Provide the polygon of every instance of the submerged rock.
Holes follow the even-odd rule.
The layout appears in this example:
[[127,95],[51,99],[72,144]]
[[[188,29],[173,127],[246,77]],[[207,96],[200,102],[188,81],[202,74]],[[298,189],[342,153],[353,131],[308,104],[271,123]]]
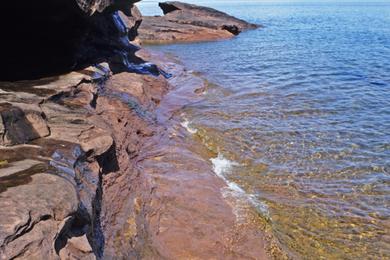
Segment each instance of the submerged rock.
[[259,25],[249,23],[214,9],[180,2],[164,2],[158,4],[164,13],[164,16],[144,17],[139,31],[141,40],[152,43],[177,42],[183,42],[204,41],[230,38],[246,30],[259,28]]

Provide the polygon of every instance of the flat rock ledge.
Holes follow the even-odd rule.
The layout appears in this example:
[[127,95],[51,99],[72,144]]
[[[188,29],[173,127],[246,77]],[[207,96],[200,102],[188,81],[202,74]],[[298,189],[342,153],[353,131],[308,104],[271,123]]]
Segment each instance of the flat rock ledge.
[[142,42],[154,44],[163,43],[186,42],[191,42],[210,41],[223,39],[227,39],[239,34],[244,31],[259,28],[261,25],[252,24],[211,8],[205,7],[179,2],[164,2],[159,4],[164,14],[163,16],[144,16],[143,21],[139,29],[139,37]]

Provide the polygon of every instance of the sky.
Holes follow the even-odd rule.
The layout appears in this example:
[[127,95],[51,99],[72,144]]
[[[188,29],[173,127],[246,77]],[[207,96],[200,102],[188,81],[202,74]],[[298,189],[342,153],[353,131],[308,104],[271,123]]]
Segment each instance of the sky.
[[[178,0],[178,1],[196,4],[207,6],[213,3],[233,2],[268,3],[295,3],[293,2],[300,3],[341,3],[389,3],[390,5],[390,0],[332,0]],[[143,0],[137,4],[141,10],[144,15],[160,15],[162,14],[161,10],[158,6],[158,2],[170,1],[170,0]],[[171,0],[172,2],[176,0]]]
[[[373,3],[377,2],[384,3],[390,3],[390,0],[338,0],[244,0],[244,2],[257,2],[261,3],[263,2],[267,3],[278,2],[278,3],[283,2],[306,2],[311,3],[309,2],[315,3],[322,2],[320,3],[328,2],[339,3],[346,2]],[[199,3],[206,4],[204,3],[217,2],[240,2],[240,0],[189,0],[179,0],[182,2],[194,3],[194,4]],[[149,3],[147,4],[153,3],[157,3],[165,0],[158,1],[154,0],[142,0],[141,3]]]

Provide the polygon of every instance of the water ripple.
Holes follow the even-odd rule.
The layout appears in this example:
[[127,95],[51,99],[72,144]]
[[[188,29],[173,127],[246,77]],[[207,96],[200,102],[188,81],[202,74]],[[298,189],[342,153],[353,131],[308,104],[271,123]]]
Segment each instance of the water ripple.
[[183,45],[161,46],[156,48],[175,53],[190,67],[202,73],[214,84],[210,86],[205,101],[188,107],[187,115],[198,130],[197,134],[213,149],[220,151],[229,159],[240,163],[228,177],[267,204],[274,230],[281,242],[304,259],[390,259],[390,39],[390,4],[318,4],[236,3],[223,1],[213,5],[218,8],[248,20],[267,25],[264,29],[247,32],[230,41]]

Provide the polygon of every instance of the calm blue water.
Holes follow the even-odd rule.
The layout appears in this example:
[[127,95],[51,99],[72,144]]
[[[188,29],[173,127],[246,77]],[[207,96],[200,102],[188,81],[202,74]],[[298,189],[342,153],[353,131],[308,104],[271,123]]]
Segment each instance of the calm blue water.
[[252,22],[262,24],[265,28],[244,33],[232,40],[208,43],[155,46],[150,48],[175,54],[183,60],[187,67],[201,73],[212,83],[203,101],[189,106],[186,110],[187,116],[206,140],[218,140],[211,146],[226,157],[239,163],[229,175],[233,181],[268,205],[273,230],[280,241],[299,258],[316,259],[390,259],[390,3],[329,4],[291,3],[279,4],[248,2],[210,2],[205,4]]

